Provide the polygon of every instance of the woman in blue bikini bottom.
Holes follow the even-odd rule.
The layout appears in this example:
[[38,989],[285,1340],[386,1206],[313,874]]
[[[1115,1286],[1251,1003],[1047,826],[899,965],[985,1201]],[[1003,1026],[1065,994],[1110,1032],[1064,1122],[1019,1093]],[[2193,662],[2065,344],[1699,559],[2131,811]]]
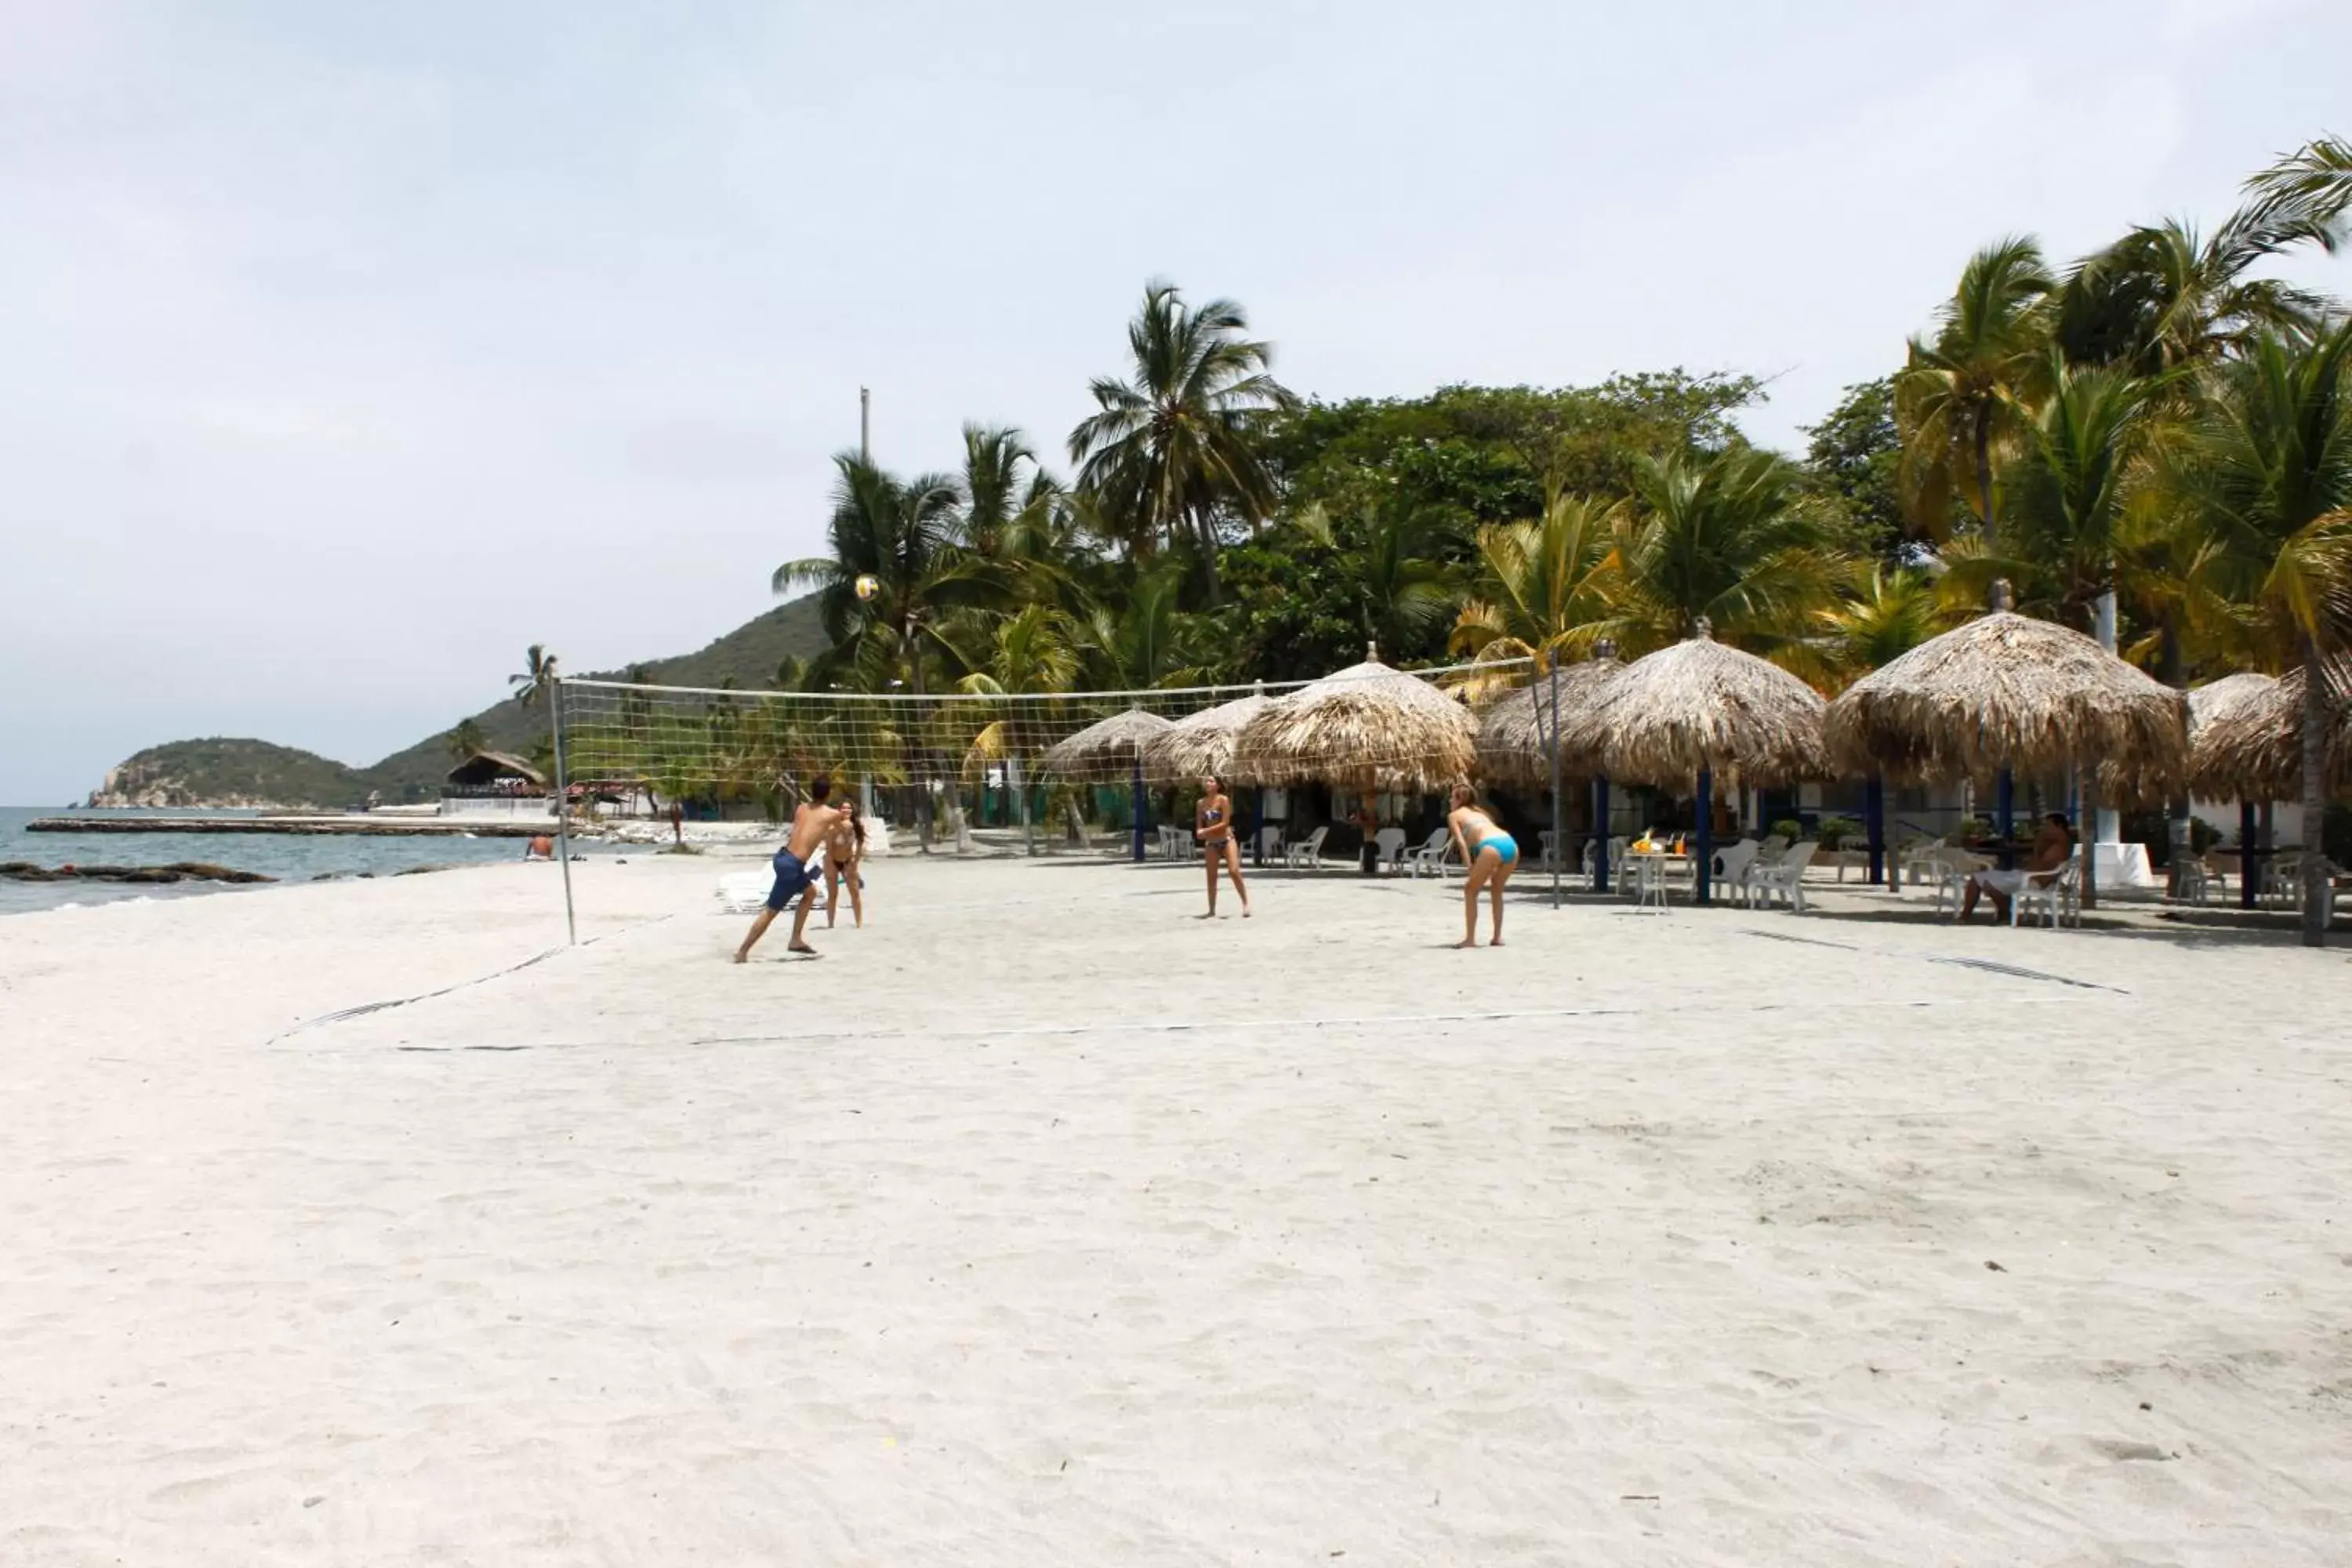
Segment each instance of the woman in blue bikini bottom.
[[1491,912],[1491,945],[1502,945],[1503,892],[1519,858],[1517,842],[1477,805],[1475,794],[1466,784],[1454,788],[1448,823],[1467,871],[1465,890],[1465,935],[1459,947],[1475,948],[1478,895],[1482,889],[1488,892]]

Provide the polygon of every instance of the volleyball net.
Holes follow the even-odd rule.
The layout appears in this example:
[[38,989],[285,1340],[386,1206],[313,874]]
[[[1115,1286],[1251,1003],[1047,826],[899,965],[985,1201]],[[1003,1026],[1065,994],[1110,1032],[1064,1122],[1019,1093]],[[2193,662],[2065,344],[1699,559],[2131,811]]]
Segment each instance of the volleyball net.
[[[701,689],[567,678],[559,683],[564,769],[574,795],[728,805],[789,801],[818,773],[850,784],[955,790],[1128,784],[1139,769],[1150,784],[1165,784],[1218,770],[1241,726],[1262,710],[1307,689],[1340,715],[1324,738],[1293,736],[1288,753],[1295,777],[1328,763],[1334,778],[1429,773],[1435,764],[1409,713],[1433,700],[1467,705],[1527,680],[1529,660],[1490,660],[1415,671],[1348,671],[1317,681],[1275,681],[1117,690],[911,693]],[[1383,723],[1389,709],[1404,717]]]

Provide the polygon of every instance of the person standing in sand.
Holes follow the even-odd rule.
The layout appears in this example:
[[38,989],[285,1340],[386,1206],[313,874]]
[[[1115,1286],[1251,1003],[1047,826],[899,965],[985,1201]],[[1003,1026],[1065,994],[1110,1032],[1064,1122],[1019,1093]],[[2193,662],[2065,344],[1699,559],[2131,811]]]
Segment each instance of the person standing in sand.
[[858,814],[855,795],[845,795],[838,817],[825,841],[825,908],[827,930],[834,929],[839,892],[844,883],[847,885],[856,927],[863,929],[862,864],[866,840],[866,827]]
[[818,956],[803,939],[804,926],[814,902],[816,888],[810,869],[842,813],[826,803],[831,788],[829,776],[818,773],[810,783],[808,800],[796,806],[787,843],[772,858],[775,879],[772,890],[734,956],[735,963],[747,963],[750,952],[777,917],[789,904],[798,901],[788,951],[808,956]]
[[1201,919],[1215,918],[1220,870],[1227,871],[1241,901],[1244,919],[1250,918],[1251,910],[1247,889],[1241,871],[1237,845],[1233,833],[1233,803],[1215,778],[1205,776],[1200,781],[1202,794],[1196,811],[1195,837],[1202,847],[1207,876],[1207,911]]
[[1457,784],[1452,793],[1448,822],[1454,846],[1467,869],[1465,890],[1465,934],[1458,948],[1476,947],[1477,899],[1482,887],[1489,892],[1491,906],[1491,945],[1502,945],[1503,893],[1518,858],[1517,845],[1477,804],[1475,792],[1468,784]]

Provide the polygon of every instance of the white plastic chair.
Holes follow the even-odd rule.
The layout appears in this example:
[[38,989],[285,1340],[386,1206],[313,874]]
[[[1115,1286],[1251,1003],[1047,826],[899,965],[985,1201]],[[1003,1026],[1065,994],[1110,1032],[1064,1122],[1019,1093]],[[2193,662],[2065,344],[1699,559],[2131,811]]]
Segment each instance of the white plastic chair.
[[1259,859],[1281,859],[1284,854],[1282,827],[1278,825],[1265,825],[1257,830]]
[[1802,878],[1819,847],[1816,840],[1804,840],[1791,846],[1786,855],[1772,865],[1751,868],[1748,883],[1752,897],[1762,907],[1769,908],[1776,896],[1786,903],[1793,912],[1802,913],[1806,906]]
[[1626,882],[1638,909],[1654,903],[1661,911],[1668,910],[1668,863],[1666,856],[1654,854],[1629,854],[1623,863],[1628,872]]
[[1748,874],[1759,858],[1761,847],[1756,840],[1742,839],[1714,851],[1710,864],[1710,879],[1719,896],[1729,901],[1745,897]]
[[2055,929],[2063,922],[2080,926],[2081,915],[2080,875],[2081,855],[2079,849],[2068,858],[2050,882],[2039,885],[2030,877],[2010,900],[2011,925],[2017,927],[2029,910],[2039,910],[2044,917],[2048,929]]
[[1285,853],[1286,865],[1294,868],[1304,867],[1310,869],[1319,869],[1321,847],[1329,830],[1328,826],[1318,827],[1305,839],[1287,846]]
[[1374,837],[1378,864],[1386,871],[1394,872],[1402,863],[1408,837],[1402,828],[1391,826],[1380,829]]
[[1413,876],[1434,875],[1443,879],[1446,874],[1452,851],[1452,836],[1450,828],[1441,827],[1433,831],[1423,844],[1408,852],[1405,858],[1411,866]]

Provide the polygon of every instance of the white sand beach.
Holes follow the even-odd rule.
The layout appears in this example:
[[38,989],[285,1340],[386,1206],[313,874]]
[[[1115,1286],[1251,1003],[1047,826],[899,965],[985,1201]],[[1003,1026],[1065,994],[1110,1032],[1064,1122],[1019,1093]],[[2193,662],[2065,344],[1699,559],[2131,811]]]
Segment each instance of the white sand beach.
[[719,857],[577,867],[584,947],[528,964],[563,935],[555,868],[514,865],[1,921],[0,1562],[19,1565],[1005,1563],[2335,1564],[2352,1550],[2352,959],[2222,934],[2025,931],[1819,915],[1515,905],[1507,949],[1458,954],[1455,889],[1345,875],[1257,879],[1257,918],[1197,921],[1198,870],[1073,860],[938,863],[900,856],[872,867],[869,928],[815,932],[821,961],[787,960],[780,928],[746,969],[726,962],[744,921],[715,910]]

